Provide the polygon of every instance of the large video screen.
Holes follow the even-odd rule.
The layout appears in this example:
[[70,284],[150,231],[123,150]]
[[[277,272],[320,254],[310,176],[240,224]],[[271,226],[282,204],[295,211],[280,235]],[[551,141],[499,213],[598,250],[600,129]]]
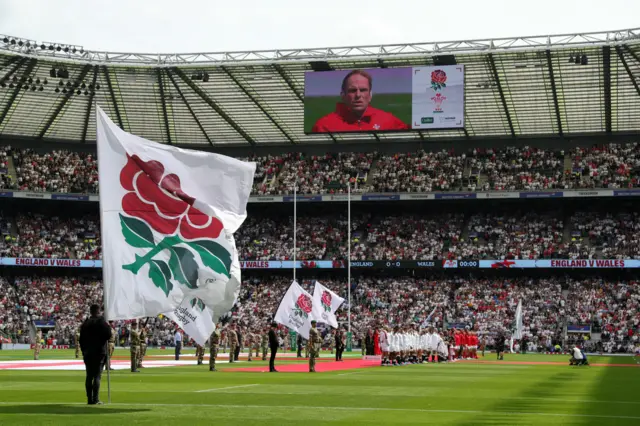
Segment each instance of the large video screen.
[[361,69],[315,72],[305,72],[304,133],[377,132],[458,128],[464,128],[464,65],[453,65],[451,66],[427,66],[421,67]]

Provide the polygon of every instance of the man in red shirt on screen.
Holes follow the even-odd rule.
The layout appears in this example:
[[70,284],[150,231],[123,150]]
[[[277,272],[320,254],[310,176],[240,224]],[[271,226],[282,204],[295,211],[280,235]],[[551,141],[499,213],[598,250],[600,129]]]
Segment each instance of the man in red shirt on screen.
[[408,125],[390,113],[374,108],[370,105],[372,97],[372,76],[365,71],[361,70],[353,70],[345,76],[342,83],[341,92],[342,102],[338,103],[335,111],[319,119],[312,128],[312,133],[334,132],[381,131],[396,130],[404,130],[409,129]]

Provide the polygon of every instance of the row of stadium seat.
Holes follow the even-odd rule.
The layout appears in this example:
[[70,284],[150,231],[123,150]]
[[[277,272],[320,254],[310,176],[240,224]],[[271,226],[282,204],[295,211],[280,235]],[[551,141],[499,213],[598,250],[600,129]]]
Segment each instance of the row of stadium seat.
[[[406,277],[384,278],[356,278],[352,284],[352,325],[356,340],[381,323],[391,325],[423,324],[435,305],[441,304],[429,321],[437,324],[448,323],[461,324],[477,330],[491,333],[487,344],[492,345],[493,333],[507,333],[512,325],[518,300],[523,300],[524,329],[531,351],[552,351],[554,346],[565,339],[564,330],[566,325],[581,324],[591,326],[594,339],[585,343],[586,349],[610,352],[632,352],[640,343],[640,284],[634,281],[609,280],[599,276],[579,281],[566,278],[476,278],[461,276],[455,278],[437,279]],[[86,306],[102,301],[102,286],[100,280],[75,277],[54,278],[40,277],[19,277],[9,281],[0,277],[0,330],[23,341],[27,340],[29,322],[35,320],[56,320],[56,325],[48,337],[60,344],[71,344],[76,329],[86,314]],[[238,302],[232,312],[232,319],[246,331],[261,333],[270,320],[290,282],[288,278],[253,278],[244,281]],[[165,318],[150,319],[150,343],[165,346],[171,341],[173,324]],[[326,279],[321,282],[339,294],[345,295],[345,280]],[[128,334],[125,322],[118,322],[120,343],[126,343]],[[347,319],[347,309],[341,309],[337,315],[343,325]],[[303,287],[312,290],[313,280],[300,280]]]
[[[256,156],[242,159],[258,163],[252,193],[260,195],[291,194],[296,180],[299,194],[345,193],[347,183],[352,182],[354,192],[400,192],[465,191],[485,190],[499,191],[584,188],[626,188],[639,186],[640,168],[640,145],[636,143],[612,144],[590,148],[576,148],[567,153],[528,147],[496,149],[476,149],[463,153],[453,151],[400,153],[392,155],[373,153],[344,153],[316,156],[294,153],[277,156]],[[39,192],[94,193],[98,191],[97,159],[92,154],[61,151],[42,153],[27,149],[14,149],[4,145],[0,150],[0,189],[5,188]]]

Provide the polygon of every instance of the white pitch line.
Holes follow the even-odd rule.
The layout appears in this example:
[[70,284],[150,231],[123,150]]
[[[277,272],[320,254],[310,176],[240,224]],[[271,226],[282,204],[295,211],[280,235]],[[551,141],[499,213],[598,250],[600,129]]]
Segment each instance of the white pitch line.
[[247,384],[249,385],[245,385],[233,386],[229,387],[215,388],[203,390],[193,391],[197,393],[206,392],[211,392],[215,391],[233,389],[251,387],[260,385],[258,384]]
[[356,374],[361,373],[359,372],[352,372],[348,373],[343,373],[336,375],[339,376],[344,376]]
[[[640,420],[639,416],[618,416],[582,414],[556,413],[532,412],[500,411],[464,410],[448,410],[401,408],[365,407],[325,406],[309,406],[299,405],[295,406],[279,405],[236,405],[214,404],[181,404],[151,403],[111,403],[95,409],[104,409],[110,406],[139,407],[193,407],[226,409],[258,409],[262,410],[266,408],[275,409],[295,410],[304,409],[358,411],[381,411],[402,412],[425,413],[460,414],[471,414],[494,415],[509,417],[519,415],[527,415],[545,417],[591,418],[636,420]],[[51,403],[49,404],[41,402],[0,402],[0,405],[22,405],[26,406],[35,405],[58,405],[62,406],[69,405],[86,405],[86,403]],[[39,413],[24,413],[24,415],[42,415]]]

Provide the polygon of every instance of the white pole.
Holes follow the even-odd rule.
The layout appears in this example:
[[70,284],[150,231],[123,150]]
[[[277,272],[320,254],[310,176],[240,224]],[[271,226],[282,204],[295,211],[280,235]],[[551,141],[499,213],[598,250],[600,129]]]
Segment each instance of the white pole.
[[[105,280],[105,268],[102,269],[103,283],[103,301],[104,317],[105,321],[109,320],[107,315],[108,299],[109,296]],[[106,358],[107,374],[108,404],[111,404],[111,393],[110,370],[109,368],[110,364],[110,360],[108,348],[108,341],[107,344],[107,353]],[[105,225],[102,208],[100,211],[100,219],[101,235],[106,235],[105,230]],[[97,100],[94,99],[93,105],[96,123],[96,132],[98,132],[99,123],[98,122]],[[102,243],[102,254],[106,253],[105,246],[105,238],[102,238],[101,245]],[[102,204],[102,191],[99,194],[99,204]],[[98,138],[96,134],[96,143],[98,143]]]
[[293,280],[296,281],[296,261],[297,255],[296,257],[297,237],[297,178],[294,184],[294,216],[293,221],[294,219],[293,230],[294,230],[293,237]]
[[348,261],[347,265],[348,273],[348,331],[351,332],[351,200],[350,181],[347,182],[348,190],[348,246]]

